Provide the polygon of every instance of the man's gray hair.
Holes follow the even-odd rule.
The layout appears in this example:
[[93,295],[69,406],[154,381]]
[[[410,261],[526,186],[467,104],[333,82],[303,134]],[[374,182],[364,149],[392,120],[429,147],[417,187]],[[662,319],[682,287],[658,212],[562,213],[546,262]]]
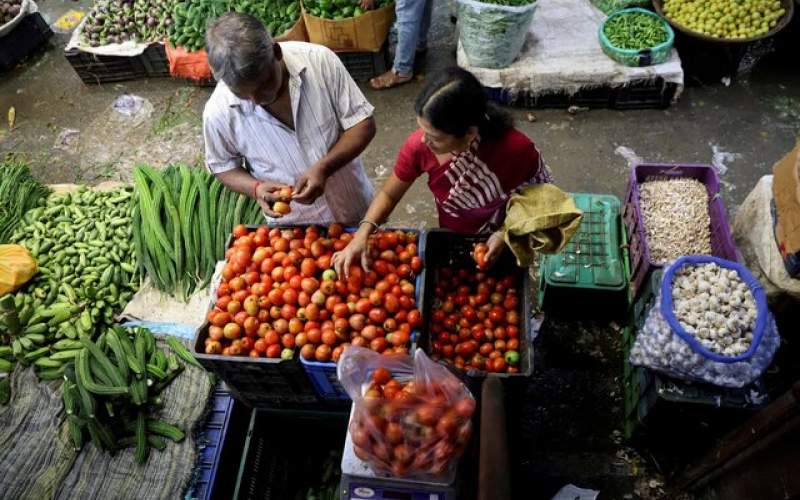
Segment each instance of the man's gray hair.
[[251,15],[236,13],[227,13],[216,20],[208,28],[206,34],[206,47],[209,65],[216,80],[225,82],[228,86],[234,88],[243,83],[253,82],[261,76],[274,62],[274,55],[273,40],[261,21]]

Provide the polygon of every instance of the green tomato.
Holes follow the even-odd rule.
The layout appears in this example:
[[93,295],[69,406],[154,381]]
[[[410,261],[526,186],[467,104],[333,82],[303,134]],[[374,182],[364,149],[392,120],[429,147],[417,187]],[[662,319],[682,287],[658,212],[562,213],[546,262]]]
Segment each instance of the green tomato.
[[284,360],[291,360],[293,357],[294,353],[293,349],[285,348],[284,348],[281,353],[280,357]]
[[505,359],[506,363],[512,366],[516,366],[519,362],[520,357],[518,352],[516,351],[507,351],[505,354]]
[[335,281],[337,276],[336,271],[332,269],[326,269],[322,274],[322,279],[325,280],[330,280]]

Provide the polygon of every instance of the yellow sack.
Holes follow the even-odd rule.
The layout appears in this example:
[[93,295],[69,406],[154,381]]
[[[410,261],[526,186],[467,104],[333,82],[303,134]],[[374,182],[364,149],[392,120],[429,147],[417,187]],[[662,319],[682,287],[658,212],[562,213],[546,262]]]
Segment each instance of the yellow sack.
[[504,239],[516,257],[519,266],[531,266],[536,252],[552,254],[561,251],[580,226],[583,212],[577,208],[572,197],[554,185],[545,183],[531,186],[512,196],[507,205],[506,217],[503,225]]
[[0,296],[14,291],[29,281],[37,271],[37,262],[25,248],[19,245],[0,245]]

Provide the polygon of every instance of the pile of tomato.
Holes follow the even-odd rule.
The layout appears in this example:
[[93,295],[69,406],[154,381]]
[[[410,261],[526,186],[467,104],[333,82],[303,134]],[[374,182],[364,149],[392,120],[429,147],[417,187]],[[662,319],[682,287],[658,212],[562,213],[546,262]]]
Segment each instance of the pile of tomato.
[[443,474],[466,447],[471,433],[471,418],[475,410],[475,401],[463,385],[453,377],[442,381],[431,381],[426,384],[413,381],[403,383],[396,380],[386,368],[377,368],[372,375],[372,379],[364,393],[363,404],[359,404],[350,425],[350,433],[356,455],[377,470],[400,476],[432,474],[437,476]]
[[435,292],[436,302],[432,308],[429,327],[432,358],[450,363],[461,369],[473,369],[490,372],[505,373],[520,373],[520,303],[514,277],[510,275],[498,278],[474,269],[455,269],[447,267],[438,271]]
[[352,344],[383,353],[407,353],[412,329],[422,325],[421,315],[416,306],[414,279],[423,267],[418,255],[416,234],[399,231],[378,231],[370,239],[372,266],[370,273],[357,266],[352,266],[347,280],[341,279],[331,267],[332,254],[346,246],[353,237],[338,224],[332,224],[324,232],[318,227],[283,229],[263,227],[251,230],[242,225],[235,227],[233,245],[228,249],[215,305],[208,314],[209,328],[204,348],[207,354],[291,359],[296,348],[304,359],[323,362],[337,361],[344,349]]

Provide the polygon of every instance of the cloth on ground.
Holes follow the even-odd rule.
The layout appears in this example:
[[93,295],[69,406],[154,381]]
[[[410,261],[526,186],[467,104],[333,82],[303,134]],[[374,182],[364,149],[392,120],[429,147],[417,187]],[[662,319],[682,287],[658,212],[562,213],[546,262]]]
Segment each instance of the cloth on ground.
[[[192,429],[205,413],[205,408],[211,393],[212,388],[207,372],[187,364],[184,372],[165,390],[163,398],[165,406],[157,417],[180,427],[186,432],[186,439],[179,443],[169,441],[165,451],[150,450],[148,461],[142,467],[134,463],[134,448],[125,449],[112,456],[105,452],[99,452],[89,443],[76,458],[73,466],[61,483],[56,495],[58,499],[95,498],[105,496],[104,492],[115,492],[113,496],[119,499],[169,499],[180,498],[191,479],[196,460],[197,448]],[[163,349],[164,344],[158,341]]]
[[180,444],[169,441],[165,451],[151,450],[147,463],[141,467],[135,463],[133,448],[123,450],[114,455],[96,450],[88,440],[80,453],[76,454],[69,439],[64,420],[60,381],[39,382],[32,368],[16,370],[12,379],[12,399],[7,406],[0,406],[0,483],[3,498],[68,499],[80,498],[151,499],[169,499],[180,498],[192,477],[197,455],[197,444],[192,431],[204,414],[212,389],[208,374],[203,370],[187,365],[185,371],[164,391],[165,406],[157,417],[184,429],[187,437]]
[[745,264],[761,282],[770,302],[777,300],[783,295],[787,295],[800,300],[800,279],[792,279],[786,270],[784,263],[775,239],[771,209],[771,202],[773,194],[773,175],[767,175],[762,177],[737,210],[733,225],[733,234],[737,245],[741,252]]
[[503,227],[505,241],[515,255],[519,266],[528,266],[533,263],[536,252],[549,253],[556,253],[562,250],[566,244],[579,228],[582,218],[582,211],[577,208],[571,196],[552,184],[539,184],[525,188],[519,193],[512,196],[508,203],[506,216]]
[[507,89],[513,93],[523,91],[534,96],[557,93],[573,94],[584,88],[606,86],[617,87],[644,80],[650,80],[660,77],[665,81],[683,86],[683,72],[677,51],[673,49],[666,63],[642,68],[628,67],[618,64],[603,53],[598,37],[598,30],[606,15],[590,4],[589,0],[540,0],[520,55],[514,63],[504,69],[487,69],[469,66],[468,60],[462,48],[458,47],[457,60],[458,65],[472,72],[485,87]]
[[0,495],[4,498],[34,498],[38,499],[53,498],[56,489],[71,467],[76,454],[62,425],[64,415],[62,411],[61,381],[39,382],[32,368],[23,369],[20,364],[12,375],[12,395],[9,404],[0,407],[0,461]]

